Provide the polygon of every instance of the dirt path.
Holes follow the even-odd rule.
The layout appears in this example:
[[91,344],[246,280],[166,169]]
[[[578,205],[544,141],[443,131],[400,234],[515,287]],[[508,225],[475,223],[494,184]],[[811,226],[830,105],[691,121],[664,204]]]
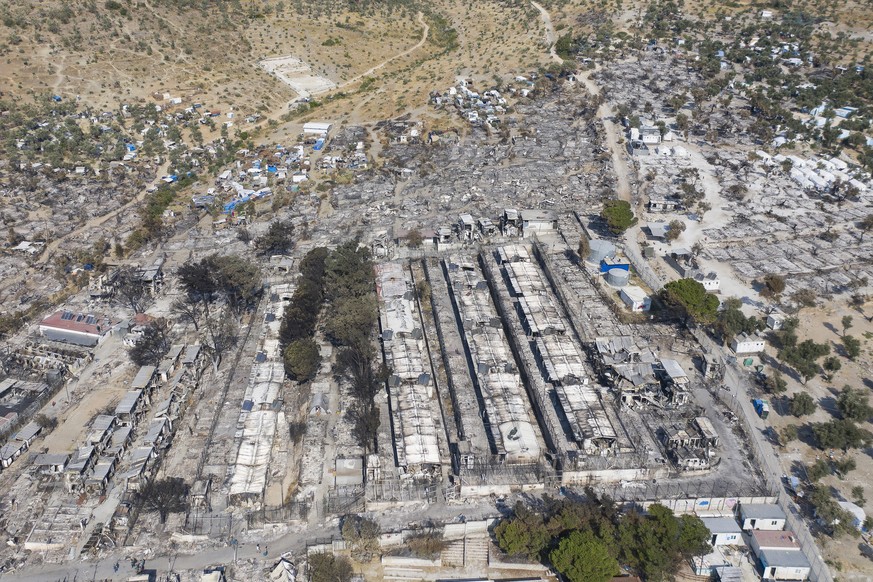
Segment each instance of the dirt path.
[[[64,74],[66,67],[66,55],[61,55],[55,62],[55,79],[52,85],[52,94],[59,94],[62,86],[66,79]],[[51,49],[45,49],[47,54],[51,54],[47,52]]]
[[531,5],[539,11],[545,28],[546,39],[546,43],[549,48],[549,53],[552,60],[558,63],[563,63],[563,59],[559,56],[557,54],[555,50],[556,37],[556,33],[552,23],[550,14],[545,8],[535,1],[531,1]]
[[[620,128],[614,123],[615,113],[611,105],[604,100],[597,110],[597,117],[603,123],[605,131],[605,146],[609,149],[617,178],[617,195],[619,199],[632,202],[631,197],[630,172],[623,148],[618,142],[618,137],[621,132]],[[594,96],[600,95],[600,87],[590,78],[594,70],[589,70],[578,76],[579,81],[583,83],[587,90]]]
[[[106,214],[94,217],[90,219],[78,228],[63,236],[48,243],[36,263],[44,265],[63,242],[72,238],[85,234],[89,229],[101,226],[104,223],[115,216],[132,208],[143,202],[148,193],[144,188],[143,191],[124,205]],[[168,170],[170,162],[166,161],[158,168],[157,176],[164,175]]]
[[[340,91],[353,84],[358,82],[382,69],[391,63],[408,55],[420,48],[425,44],[429,36],[429,26],[425,21],[422,13],[417,13],[417,20],[422,28],[422,35],[419,41],[411,47],[399,53],[394,55],[353,78],[347,80],[327,91],[321,92],[319,94],[329,93],[333,91]],[[282,116],[287,113],[286,107],[280,107],[266,115],[261,119],[257,126],[262,128],[267,127],[270,120],[281,121]],[[299,93],[294,87],[290,87],[298,96],[288,103],[288,108],[296,102],[306,98],[310,95]],[[281,127],[275,131],[282,131]],[[285,123],[283,127],[288,126]]]
[[162,21],[169,27],[173,29],[182,36],[186,35],[185,34],[185,30],[179,26],[176,22],[164,16],[155,10],[151,5],[148,0],[144,0],[144,5],[153,16]]
[[345,87],[361,80],[368,76],[370,76],[387,65],[396,60],[404,57],[410,54],[414,51],[422,47],[427,40],[429,35],[429,26],[424,19],[423,14],[419,12],[417,16],[417,20],[422,27],[422,36],[418,43],[406,50],[389,58],[381,63],[354,77],[342,83],[337,87],[341,89]]

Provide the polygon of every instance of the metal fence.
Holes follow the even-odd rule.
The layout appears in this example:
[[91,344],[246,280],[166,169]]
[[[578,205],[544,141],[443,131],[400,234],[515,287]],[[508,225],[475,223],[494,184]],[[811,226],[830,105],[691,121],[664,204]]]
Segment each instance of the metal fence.
[[295,521],[304,521],[308,518],[311,507],[311,495],[305,500],[289,502],[281,506],[273,507],[265,507],[252,511],[246,513],[246,521],[249,528],[257,528],[267,524],[284,523]]
[[636,247],[632,245],[620,244],[619,246],[633,266],[637,274],[643,281],[653,292],[657,292],[663,286],[659,276],[654,272],[647,262],[638,251]]
[[364,494],[367,503],[392,502],[402,503],[424,501],[430,503],[442,501],[443,493],[443,485],[441,479],[437,476],[424,480],[414,480],[402,481],[398,479],[386,479],[367,482]]
[[776,492],[765,485],[752,480],[740,488],[733,482],[716,479],[702,480],[679,479],[674,481],[636,481],[624,484],[617,483],[593,486],[594,490],[620,502],[664,502],[668,500],[695,500],[751,498],[764,500],[776,498]]
[[305,500],[291,502],[281,506],[271,507],[263,507],[247,511],[244,516],[240,517],[230,513],[202,511],[190,511],[185,515],[184,528],[186,532],[195,535],[203,535],[213,538],[229,539],[239,534],[241,529],[262,529],[266,524],[285,523],[296,521],[305,521],[308,517],[312,505],[311,497]]
[[357,487],[332,489],[323,497],[322,515],[353,513],[364,511],[365,507],[365,498],[363,488]]
[[232,514],[223,514],[201,513],[190,512],[186,516],[184,524],[185,531],[193,535],[203,535],[213,538],[230,538],[234,532],[234,526],[238,527],[242,524],[238,518],[235,522]]

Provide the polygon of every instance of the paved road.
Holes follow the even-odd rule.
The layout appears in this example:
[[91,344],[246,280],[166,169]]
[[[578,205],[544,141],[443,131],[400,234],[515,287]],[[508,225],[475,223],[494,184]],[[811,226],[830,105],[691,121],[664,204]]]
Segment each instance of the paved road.
[[[636,206],[635,212],[638,217],[642,212],[641,200],[633,200],[632,182],[634,175],[626,149],[619,141],[623,132],[621,126],[614,122],[616,114],[611,104],[604,99],[599,106],[596,115],[603,126],[603,133],[604,145],[609,151],[616,179],[616,197],[620,200],[627,201],[632,207]],[[624,236],[625,251],[638,268],[644,281],[654,290],[658,290],[662,285],[659,279],[642,258],[642,252],[639,242],[639,237],[642,225],[638,224],[627,230]],[[588,70],[577,77],[592,96],[599,96],[601,92],[600,88],[591,77],[595,70]]]
[[[136,573],[130,564],[130,553],[139,556],[140,549],[132,548],[120,548],[98,561],[82,561],[78,563],[52,564],[28,566],[19,571],[0,575],[0,582],[45,582],[57,580],[124,580]],[[422,504],[388,510],[368,515],[378,521],[384,531],[396,530],[409,523],[431,520],[435,522],[448,522],[459,515],[464,515],[468,521],[497,516],[498,512],[490,500],[486,498],[471,503],[445,504]],[[249,541],[240,544],[237,549],[237,561],[262,560],[265,566],[272,564],[283,554],[301,554],[307,546],[316,540],[339,536],[338,520],[334,519],[320,524],[299,526],[276,539],[261,538],[261,551],[266,546],[270,550],[266,557],[255,548],[258,532],[250,532],[246,537]],[[169,549],[169,544],[164,544],[159,550],[161,554],[145,561],[145,568],[155,570],[160,574],[172,571],[199,570],[217,565],[231,565],[234,560],[234,548],[229,545],[199,550],[182,544],[177,553]],[[119,565],[118,573],[113,569],[117,561]]]

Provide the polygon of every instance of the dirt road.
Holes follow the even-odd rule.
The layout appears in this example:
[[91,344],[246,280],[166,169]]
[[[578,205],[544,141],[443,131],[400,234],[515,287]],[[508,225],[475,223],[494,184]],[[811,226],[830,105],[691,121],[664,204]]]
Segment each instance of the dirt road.
[[555,52],[556,33],[552,23],[550,14],[546,9],[537,2],[531,1],[531,5],[539,11],[545,28],[546,39],[546,43],[549,48],[549,53],[552,60],[558,63],[563,63],[563,59]]
[[354,77],[338,85],[340,89],[357,82],[367,77],[372,75],[377,71],[383,68],[395,60],[402,58],[410,54],[416,50],[422,47],[427,40],[429,35],[429,26],[425,21],[422,13],[418,13],[417,20],[422,27],[422,36],[418,43],[406,50],[389,58],[381,63]]
[[[631,197],[630,172],[624,149],[618,141],[621,131],[619,126],[614,123],[615,113],[611,105],[604,100],[597,110],[597,117],[603,123],[605,131],[605,145],[609,149],[617,178],[617,195],[619,199],[632,202]],[[577,77],[585,86],[588,91],[594,96],[600,95],[600,88],[591,78],[592,70],[588,70]]]
[[[396,60],[403,58],[422,47],[427,41],[429,37],[429,26],[425,20],[422,13],[417,13],[417,20],[422,28],[422,34],[420,40],[413,46],[401,52],[396,54],[358,75],[339,84],[328,91],[319,92],[319,94],[329,93],[333,91],[341,91],[350,86],[374,74]],[[261,128],[267,127],[270,121],[280,121],[284,115],[288,113],[287,107],[291,107],[295,103],[310,97],[310,93],[300,93],[296,88],[292,87],[299,95],[285,106],[280,107],[261,118],[257,126]]]
[[[148,193],[145,188],[138,195],[122,206],[106,214],[91,218],[78,228],[63,236],[48,243],[37,261],[37,264],[44,264],[60,246],[65,241],[79,236],[85,239],[84,235],[91,229],[103,225],[105,222],[121,213],[131,209],[144,201]],[[157,176],[165,175],[169,168],[169,162],[166,161],[157,169],[155,182],[157,182]]]

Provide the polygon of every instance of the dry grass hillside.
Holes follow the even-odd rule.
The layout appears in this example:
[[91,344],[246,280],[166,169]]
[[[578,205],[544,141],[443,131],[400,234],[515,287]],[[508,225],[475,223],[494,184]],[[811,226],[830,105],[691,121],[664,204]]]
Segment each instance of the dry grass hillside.
[[157,92],[198,100],[218,108],[233,106],[250,111],[265,111],[296,96],[291,89],[256,66],[261,58],[291,54],[311,64],[314,71],[339,82],[387,58],[415,39],[419,29],[413,14],[400,10],[368,14],[339,11],[308,11],[301,5],[299,14],[287,2],[258,3],[259,12],[241,2],[186,2],[182,0],[137,0],[130,2],[79,0],[22,0],[0,7],[0,78],[8,92],[17,96],[49,92],[67,97],[79,96],[83,103],[102,108],[116,108],[120,102],[144,99]]
[[[313,74],[330,80],[344,91],[346,82],[385,62],[361,95],[335,102],[325,113],[367,120],[397,114],[422,106],[429,91],[451,82],[458,75],[484,79],[530,70],[549,63],[545,31],[539,12],[526,0],[496,0],[484,2],[393,0],[386,2],[354,2],[346,0],[272,0],[255,2],[240,0],[21,0],[0,6],[0,77],[8,93],[19,96],[49,92],[69,97],[78,96],[84,103],[101,108],[116,108],[120,102],[144,99],[159,92],[202,102],[216,108],[234,107],[245,112],[284,112],[297,93],[256,65],[261,59],[291,55],[309,64]],[[715,34],[722,17],[757,19],[762,9],[813,16],[822,49],[841,34],[850,41],[833,54],[834,60],[860,61],[873,38],[873,12],[863,0],[836,3],[816,0],[754,2],[745,0],[728,3],[708,1],[679,3],[682,15],[690,22],[709,21]],[[632,34],[650,6],[668,3],[633,0],[543,0],[540,4],[550,11],[556,36],[624,32]],[[422,21],[431,27],[424,45],[403,55],[423,37]]]

